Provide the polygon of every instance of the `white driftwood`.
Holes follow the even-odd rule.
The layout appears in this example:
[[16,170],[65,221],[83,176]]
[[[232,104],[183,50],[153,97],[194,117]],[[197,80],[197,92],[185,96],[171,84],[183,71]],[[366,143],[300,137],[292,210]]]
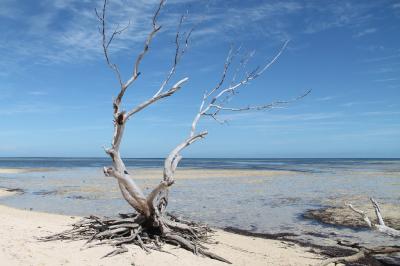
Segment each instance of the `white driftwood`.
[[157,33],[161,28],[157,23],[157,19],[166,0],[161,0],[154,14],[152,21],[152,29],[146,39],[143,49],[137,57],[133,67],[132,75],[124,82],[117,65],[111,62],[109,54],[109,47],[114,38],[125,30],[126,27],[121,29],[117,28],[108,39],[106,28],[106,16],[107,0],[104,0],[102,11],[96,13],[100,23],[100,32],[102,35],[102,44],[105,58],[108,65],[115,73],[120,86],[120,90],[113,103],[114,121],[114,132],[110,148],[105,148],[106,153],[112,158],[112,167],[104,168],[104,173],[117,179],[122,194],[125,200],[139,213],[147,217],[151,217],[152,213],[148,203],[148,199],[144,194],[142,190],[136,183],[128,172],[120,154],[120,147],[124,133],[126,122],[135,114],[152,104],[162,99],[172,95],[182,88],[183,84],[188,81],[187,77],[181,79],[168,89],[166,87],[176,71],[177,66],[188,45],[191,31],[185,35],[183,49],[180,44],[180,28],[184,19],[183,15],[180,21],[175,40],[176,47],[175,54],[172,66],[166,78],[153,96],[128,111],[122,110],[121,105],[126,90],[136,81],[140,74],[140,64],[149,50],[151,42]]
[[354,208],[352,204],[346,204],[350,209],[361,216],[368,226],[369,227],[387,235],[394,237],[400,237],[400,231],[390,227],[386,226],[383,219],[379,205],[376,200],[375,200],[371,197],[370,199],[373,206],[375,210],[376,218],[377,216],[378,223],[372,223],[370,219],[366,214],[365,212],[358,209]]
[[[193,143],[207,135],[207,131],[198,132],[196,129],[199,122],[202,117],[210,116],[217,121],[221,122],[218,117],[219,113],[225,111],[265,110],[288,104],[306,96],[310,91],[292,100],[286,101],[276,101],[271,103],[251,106],[236,107],[226,106],[227,98],[233,97],[240,88],[244,87],[261,75],[275,63],[288,44],[287,40],[273,58],[262,66],[254,69],[250,72],[246,71],[246,66],[250,58],[254,56],[253,52],[241,59],[239,66],[236,69],[229,85],[225,85],[228,72],[235,58],[239,54],[240,48],[235,51],[230,49],[224,65],[223,71],[218,83],[210,92],[205,92],[198,111],[193,120],[188,137],[175,147],[166,158],[164,164],[164,171],[162,181],[146,196],[127,170],[120,154],[120,147],[127,121],[137,113],[154,103],[175,93],[188,81],[187,77],[181,79],[168,89],[166,89],[168,84],[175,73],[178,64],[188,46],[193,28],[181,36],[181,26],[185,18],[181,17],[175,37],[175,54],[172,65],[165,79],[153,96],[127,111],[121,109],[121,103],[127,89],[136,81],[140,74],[140,64],[149,50],[151,42],[161,27],[157,23],[157,19],[166,0],[160,0],[158,7],[152,19],[152,29],[146,39],[143,49],[136,58],[131,76],[125,83],[120,73],[118,66],[111,61],[108,48],[115,37],[123,32],[126,28],[116,29],[108,39],[106,28],[106,16],[107,0],[104,0],[102,12],[95,11],[100,22],[100,32],[102,36],[102,44],[106,62],[115,74],[120,86],[119,92],[113,103],[114,127],[114,132],[110,148],[105,148],[106,153],[112,158],[112,167],[104,168],[104,173],[115,178],[118,182],[123,197],[135,210],[151,222],[154,226],[158,226],[165,236],[170,231],[171,221],[166,220],[164,213],[168,203],[168,189],[174,182],[174,174],[179,163],[182,158],[181,152]],[[181,230],[188,230],[182,226]]]

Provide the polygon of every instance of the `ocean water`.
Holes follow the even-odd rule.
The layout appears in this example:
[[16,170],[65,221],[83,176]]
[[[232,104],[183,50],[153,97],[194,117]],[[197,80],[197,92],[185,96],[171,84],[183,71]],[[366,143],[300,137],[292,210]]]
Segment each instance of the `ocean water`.
[[[358,230],[321,224],[315,221],[304,219],[302,215],[306,210],[332,206],[343,206],[344,202],[367,203],[370,196],[374,197],[382,204],[400,205],[400,159],[214,159],[210,158],[198,159],[188,159],[184,158],[179,167],[184,173],[185,169],[196,169],[191,174],[204,170],[211,171],[219,169],[225,169],[220,176],[209,178],[186,178],[177,180],[171,191],[169,209],[173,213],[198,221],[206,222],[212,226],[223,227],[229,226],[264,233],[290,232],[301,234],[309,232],[330,235],[331,240],[338,238],[350,238],[359,242],[379,244],[399,244],[396,240],[369,230]],[[122,199],[115,180],[102,174],[101,168],[110,164],[109,158],[0,158],[0,168],[27,168],[27,173],[0,174],[0,187],[24,189],[24,194],[0,199],[0,203],[14,207],[72,215],[85,215],[92,214],[113,216],[119,212],[130,212],[130,208]],[[157,169],[163,166],[163,159],[125,159],[126,165],[131,169]],[[147,192],[159,182],[161,175],[158,179],[137,179],[138,184]],[[252,174],[230,176],[230,171],[248,171]],[[258,173],[265,170],[277,171],[275,175],[262,175]],[[328,241],[308,235],[310,241]]]
[[[400,171],[400,159],[376,159],[372,158],[366,159],[312,158],[278,159],[248,158],[184,158],[180,163],[179,168],[217,169],[238,169],[247,170],[251,169],[264,170],[283,170],[303,172],[324,172],[338,170],[338,169],[365,170]],[[20,168],[95,168],[110,164],[110,159],[106,157],[102,158],[97,158],[83,157],[85,158],[73,157],[0,157],[0,168],[14,167]],[[164,158],[125,158],[124,161],[127,167],[134,168],[157,168],[163,166]]]

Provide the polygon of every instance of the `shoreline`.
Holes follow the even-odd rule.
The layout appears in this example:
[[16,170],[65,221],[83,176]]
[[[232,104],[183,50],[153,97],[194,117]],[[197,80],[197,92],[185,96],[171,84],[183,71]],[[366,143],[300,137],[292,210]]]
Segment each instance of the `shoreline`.
[[[195,255],[190,252],[182,249],[177,249],[167,244],[162,247],[173,255],[155,251],[148,254],[135,245],[128,245],[129,252],[111,258],[101,259],[103,255],[113,250],[113,247],[103,246],[81,250],[84,241],[67,242],[63,241],[40,242],[34,238],[55,233],[68,229],[68,225],[79,220],[78,216],[69,216],[17,209],[0,205],[0,255],[0,260],[7,265],[131,265],[133,261],[135,266],[147,265],[227,265],[224,263]],[[219,243],[206,245],[212,248],[215,253],[224,257],[233,262],[233,265],[313,265],[320,263],[323,256],[317,254],[310,249],[287,241],[260,238],[253,236],[245,236],[228,232],[218,229],[212,238]],[[0,197],[5,197],[17,194],[17,192],[11,192],[0,189]]]
[[[228,169],[218,168],[214,169],[192,168],[180,168],[176,170],[174,177],[177,180],[204,180],[221,178],[222,179],[232,179],[236,178],[241,179],[252,178],[260,178],[269,179],[286,176],[301,175],[305,173],[292,170],[271,170],[249,169]],[[36,168],[0,167],[0,177],[5,177],[8,175],[29,174],[30,173],[34,174],[41,173],[44,175],[51,172],[70,174],[75,172],[80,174],[86,175],[91,178],[104,177],[104,175],[101,168],[97,167],[86,167],[78,168],[60,167]],[[159,168],[128,168],[129,173],[134,176],[134,180],[152,181],[161,180],[163,175],[163,167]]]

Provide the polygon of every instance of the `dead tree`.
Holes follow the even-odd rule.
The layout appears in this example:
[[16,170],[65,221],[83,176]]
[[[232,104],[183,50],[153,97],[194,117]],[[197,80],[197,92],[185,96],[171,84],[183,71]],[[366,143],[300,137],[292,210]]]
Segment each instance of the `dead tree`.
[[211,117],[220,123],[219,114],[224,111],[238,112],[249,110],[264,110],[284,105],[307,95],[310,91],[292,100],[286,101],[278,101],[266,104],[252,106],[236,107],[228,106],[229,99],[235,96],[237,91],[262,75],[278,58],[285,49],[287,41],[273,59],[262,66],[246,72],[247,63],[253,55],[253,52],[243,57],[233,73],[230,84],[226,85],[227,74],[234,60],[239,55],[240,49],[230,49],[224,65],[221,77],[215,87],[204,93],[198,113],[194,117],[188,137],[173,149],[165,160],[162,181],[146,196],[128,171],[120,154],[120,147],[127,121],[136,114],[152,104],[177,92],[188,79],[186,76],[167,89],[168,84],[175,73],[178,63],[187,49],[192,30],[181,35],[181,27],[184,20],[182,15],[175,38],[175,54],[171,68],[168,73],[166,78],[153,96],[127,112],[120,107],[126,91],[138,78],[140,74],[140,64],[147,53],[154,37],[162,27],[156,23],[165,0],[161,0],[152,20],[152,30],[148,35],[141,53],[137,56],[133,69],[132,76],[124,83],[117,65],[110,60],[109,47],[114,38],[127,28],[116,29],[108,38],[106,32],[106,18],[107,0],[104,0],[103,10],[96,13],[100,23],[100,31],[102,35],[102,44],[106,62],[115,74],[120,86],[120,90],[113,103],[114,131],[111,147],[104,150],[112,159],[112,167],[104,167],[104,172],[106,176],[114,177],[117,181],[122,195],[127,202],[137,212],[132,214],[123,214],[118,218],[108,218],[91,216],[73,225],[73,229],[42,239],[44,240],[67,239],[87,239],[87,247],[105,244],[110,244],[118,248],[105,256],[110,256],[127,251],[125,244],[133,243],[139,245],[145,250],[153,249],[160,250],[161,244],[166,243],[175,244],[198,254],[229,263],[227,260],[209,251],[203,244],[209,242],[209,236],[212,231],[209,227],[178,218],[166,212],[168,201],[168,191],[174,183],[174,173],[182,157],[181,152],[193,143],[207,135],[207,131],[197,132],[197,126],[202,117]]

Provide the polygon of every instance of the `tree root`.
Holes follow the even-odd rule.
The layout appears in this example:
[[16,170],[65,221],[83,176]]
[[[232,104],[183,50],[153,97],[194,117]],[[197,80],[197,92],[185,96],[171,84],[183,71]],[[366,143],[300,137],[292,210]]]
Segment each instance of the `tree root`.
[[207,226],[184,220],[170,214],[167,214],[161,218],[163,224],[159,227],[155,227],[140,214],[120,214],[118,218],[101,217],[93,216],[86,217],[71,226],[74,228],[56,234],[39,238],[40,241],[71,240],[87,240],[83,248],[90,248],[101,245],[110,245],[117,248],[101,258],[114,256],[128,251],[125,245],[130,244],[134,244],[139,246],[148,253],[151,249],[163,252],[162,245],[166,243],[172,244],[190,251],[197,255],[201,255],[230,264],[231,262],[209,251],[201,244],[209,243],[213,230]]

